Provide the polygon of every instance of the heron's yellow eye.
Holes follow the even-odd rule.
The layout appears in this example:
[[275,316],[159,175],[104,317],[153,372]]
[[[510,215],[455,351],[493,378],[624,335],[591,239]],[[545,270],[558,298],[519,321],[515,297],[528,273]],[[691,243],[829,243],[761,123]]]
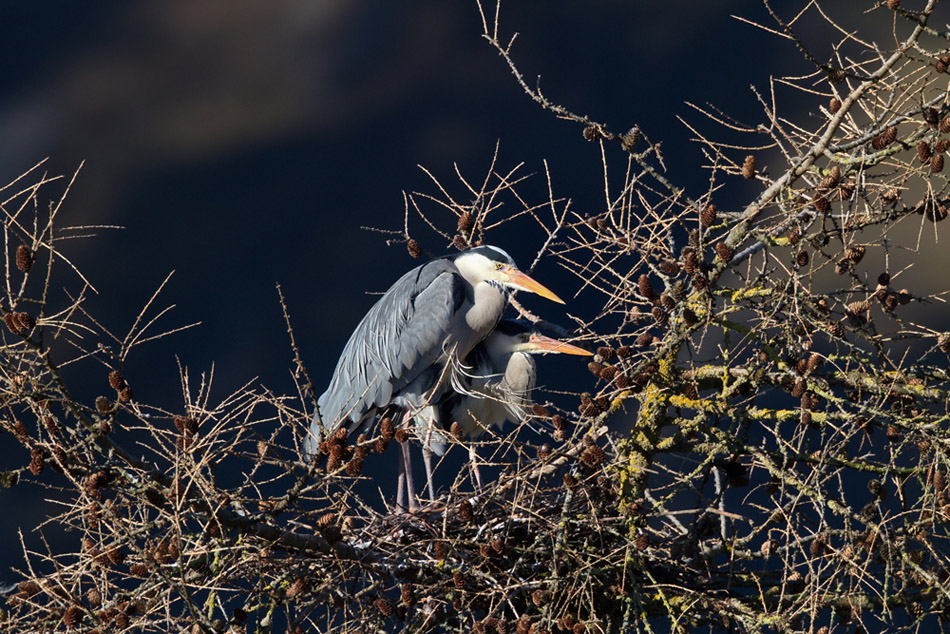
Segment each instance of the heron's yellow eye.
[[495,268],[500,271],[503,267],[504,269],[504,264],[500,262],[496,262],[495,264]]

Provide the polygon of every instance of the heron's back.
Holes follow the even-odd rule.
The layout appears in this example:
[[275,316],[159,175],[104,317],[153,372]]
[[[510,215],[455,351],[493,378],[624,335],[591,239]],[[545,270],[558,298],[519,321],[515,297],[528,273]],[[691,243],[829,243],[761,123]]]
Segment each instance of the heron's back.
[[[394,396],[437,366],[445,351],[444,345],[458,326],[456,316],[467,300],[466,284],[450,260],[433,260],[406,273],[374,304],[354,330],[340,357],[328,388],[318,399],[319,414],[322,418],[324,431],[331,432],[345,423],[350,433],[372,418],[379,409],[393,403]],[[310,455],[315,453],[322,439],[320,426],[315,413],[304,452]]]

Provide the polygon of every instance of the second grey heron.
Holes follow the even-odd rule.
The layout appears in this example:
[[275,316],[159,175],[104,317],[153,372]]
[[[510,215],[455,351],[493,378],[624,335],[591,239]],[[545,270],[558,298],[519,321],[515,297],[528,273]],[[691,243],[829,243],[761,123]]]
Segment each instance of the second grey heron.
[[[348,434],[371,422],[380,410],[392,405],[404,410],[406,420],[428,416],[431,421],[428,434],[434,433],[436,409],[429,406],[437,402],[457,377],[461,362],[496,326],[508,302],[508,294],[514,290],[525,290],[563,304],[554,293],[519,270],[510,256],[497,246],[481,246],[460,253],[426,262],[403,275],[372,307],[357,326],[341,354],[328,388],[318,399],[318,409],[311,424],[304,451],[307,458],[317,454],[325,433],[345,426]],[[407,447],[403,444],[400,464],[408,489],[412,489]],[[431,496],[431,461],[425,440],[423,446]],[[409,494],[411,510],[415,505],[413,489]]]
[[[469,439],[476,439],[493,426],[500,428],[509,420],[520,421],[525,417],[531,402],[531,393],[536,384],[537,370],[535,361],[532,355],[550,353],[591,356],[591,352],[577,346],[544,336],[523,321],[503,319],[489,336],[472,351],[467,361],[469,368],[467,393],[454,393],[442,401],[442,423],[458,422],[460,434]],[[482,486],[474,445],[469,447],[470,458],[478,489]],[[438,443],[432,447],[440,456],[445,448]]]

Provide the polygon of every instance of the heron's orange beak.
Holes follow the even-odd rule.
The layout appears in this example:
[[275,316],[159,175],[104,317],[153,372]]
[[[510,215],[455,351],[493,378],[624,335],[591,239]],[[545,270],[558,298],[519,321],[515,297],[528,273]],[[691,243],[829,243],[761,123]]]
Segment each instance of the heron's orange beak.
[[530,334],[527,344],[531,351],[536,352],[546,352],[584,356],[592,356],[591,352],[577,346],[538,334]]
[[505,271],[509,278],[509,282],[513,287],[533,293],[558,303],[566,303],[550,290],[533,279],[529,276],[517,269],[510,268]]

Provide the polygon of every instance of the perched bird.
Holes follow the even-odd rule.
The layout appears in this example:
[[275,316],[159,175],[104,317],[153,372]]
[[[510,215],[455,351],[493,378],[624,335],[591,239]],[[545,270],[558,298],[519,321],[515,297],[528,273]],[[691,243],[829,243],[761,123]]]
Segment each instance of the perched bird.
[[[524,418],[531,403],[531,393],[536,384],[537,370],[533,354],[552,353],[590,356],[592,353],[582,348],[542,335],[525,321],[504,319],[486,339],[472,350],[467,360],[470,374],[467,378],[467,389],[464,393],[454,392],[442,400],[440,417],[444,423],[458,422],[462,436],[474,440],[493,426],[500,428],[509,420],[520,421]],[[478,488],[482,486],[474,445],[469,447],[470,458]],[[445,450],[444,444],[435,444],[431,448],[440,456]]]
[[[481,246],[459,253],[427,262],[403,275],[375,304],[356,327],[341,355],[328,388],[318,399],[318,409],[311,424],[304,450],[307,459],[316,454],[325,435],[345,425],[348,433],[372,423],[379,410],[395,405],[405,413],[405,421],[416,418],[416,426],[423,436],[423,447],[431,497],[432,493],[431,460],[427,438],[439,432],[438,409],[433,407],[454,382],[458,385],[462,360],[495,328],[508,302],[509,293],[514,290],[525,290],[563,304],[554,293],[519,270],[510,256],[497,246]],[[408,462],[408,446],[403,442],[400,479],[410,490],[410,510],[416,507]]]

